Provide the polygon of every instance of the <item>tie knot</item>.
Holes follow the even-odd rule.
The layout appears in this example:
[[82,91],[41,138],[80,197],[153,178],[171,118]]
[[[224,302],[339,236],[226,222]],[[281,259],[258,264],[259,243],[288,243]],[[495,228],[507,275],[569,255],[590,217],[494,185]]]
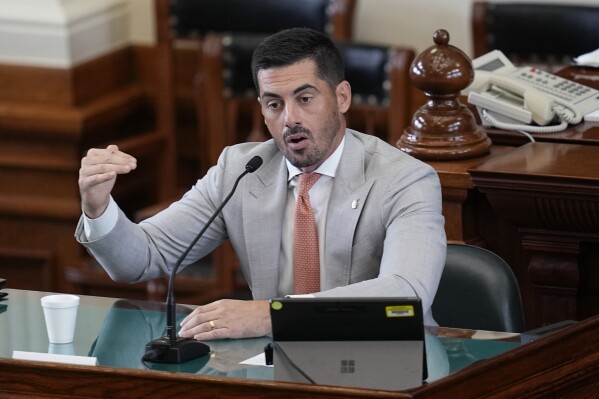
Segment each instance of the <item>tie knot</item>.
[[299,177],[299,186],[298,191],[300,195],[305,195],[318,180],[321,176],[321,174],[315,173],[302,173]]

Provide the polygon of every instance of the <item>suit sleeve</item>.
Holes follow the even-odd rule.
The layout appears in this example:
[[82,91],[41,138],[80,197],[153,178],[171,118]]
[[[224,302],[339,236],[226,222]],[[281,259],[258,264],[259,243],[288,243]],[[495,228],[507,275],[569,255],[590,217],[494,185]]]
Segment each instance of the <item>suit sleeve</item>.
[[[107,272],[113,280],[121,282],[136,282],[164,276],[170,273],[178,259],[214,213],[221,201],[222,193],[223,172],[227,155],[223,155],[216,166],[210,169],[206,176],[201,179],[179,200],[173,203],[166,209],[138,224],[133,222],[119,209],[117,223],[109,233],[92,240],[87,239],[83,230],[83,221],[80,221],[75,234],[76,238]],[[181,269],[210,253],[227,238],[225,223],[219,215],[181,264]]]
[[[429,311],[436,292],[445,262],[446,248],[446,239],[444,227],[444,219],[441,212],[441,190],[438,176],[432,168],[424,163],[416,162],[387,179],[381,201],[374,204],[380,211],[378,216],[384,229],[383,253],[381,258],[377,277],[348,285],[317,293],[316,296],[329,297],[418,296],[422,301],[426,324],[435,324]],[[377,223],[371,219],[360,223]]]

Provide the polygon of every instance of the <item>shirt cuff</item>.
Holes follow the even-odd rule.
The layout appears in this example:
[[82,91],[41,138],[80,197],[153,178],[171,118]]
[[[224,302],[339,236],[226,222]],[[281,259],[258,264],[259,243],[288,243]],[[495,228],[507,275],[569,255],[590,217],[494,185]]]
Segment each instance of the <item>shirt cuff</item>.
[[110,232],[116,224],[118,219],[118,207],[111,195],[109,204],[104,213],[96,219],[90,219],[83,213],[83,217],[84,232],[88,240],[91,241],[101,238]]

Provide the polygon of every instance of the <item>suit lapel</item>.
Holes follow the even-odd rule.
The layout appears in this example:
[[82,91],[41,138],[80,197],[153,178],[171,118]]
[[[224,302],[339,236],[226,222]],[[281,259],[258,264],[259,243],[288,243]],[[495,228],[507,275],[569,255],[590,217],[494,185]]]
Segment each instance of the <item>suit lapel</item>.
[[244,192],[242,208],[243,208],[243,220],[248,260],[248,264],[256,266],[251,268],[252,291],[255,298],[269,298],[277,296],[278,270],[280,251],[283,218],[287,195],[287,170],[281,154],[277,153],[274,157],[270,158],[263,167],[256,172],[256,177]]
[[366,182],[364,171],[364,154],[363,147],[357,138],[350,134],[346,134],[346,141],[343,154],[337,170],[327,212],[326,237],[326,269],[325,273],[326,289],[347,285],[350,281],[351,262],[354,233],[365,202],[374,182]]
[[[283,220],[288,191],[287,172],[283,156],[277,152],[256,173],[257,179],[252,179],[243,195],[243,224],[248,260],[248,264],[257,266],[250,269],[254,298],[269,298],[277,296],[278,282],[278,271]],[[366,182],[364,171],[365,163],[363,146],[358,139],[351,134],[346,134],[346,142],[341,160],[336,173],[327,212],[326,237],[326,289],[349,284],[354,233],[366,199],[374,182]]]

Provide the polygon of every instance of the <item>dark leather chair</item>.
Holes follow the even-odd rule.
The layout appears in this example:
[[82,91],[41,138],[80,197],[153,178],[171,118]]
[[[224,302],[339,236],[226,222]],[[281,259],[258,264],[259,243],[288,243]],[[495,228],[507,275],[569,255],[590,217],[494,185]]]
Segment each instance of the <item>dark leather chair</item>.
[[179,37],[200,37],[209,32],[238,32],[271,34],[283,29],[302,26],[325,32],[336,38],[347,38],[351,37],[353,26],[353,17],[357,0],[302,0],[301,4],[294,0],[167,0],[170,4],[171,24],[175,35]]
[[524,314],[521,297],[517,280],[508,264],[496,254],[483,248],[465,244],[448,244],[445,268],[432,306],[433,316],[440,326],[447,327],[510,332],[521,332],[525,330]]
[[352,89],[352,103],[347,115],[348,127],[378,136],[389,143],[395,145],[405,129],[410,123],[412,106],[411,102],[412,98],[411,93],[412,87],[409,77],[410,66],[416,54],[413,49],[404,47],[364,44],[346,41],[336,43],[344,59],[346,79],[350,82]]
[[474,50],[474,56],[477,57],[498,48],[515,64],[528,64],[543,67],[549,71],[570,63],[573,57],[595,50],[599,45],[598,27],[599,23],[599,7],[563,4],[521,3],[522,2],[498,3],[475,1],[472,10],[472,27]]

